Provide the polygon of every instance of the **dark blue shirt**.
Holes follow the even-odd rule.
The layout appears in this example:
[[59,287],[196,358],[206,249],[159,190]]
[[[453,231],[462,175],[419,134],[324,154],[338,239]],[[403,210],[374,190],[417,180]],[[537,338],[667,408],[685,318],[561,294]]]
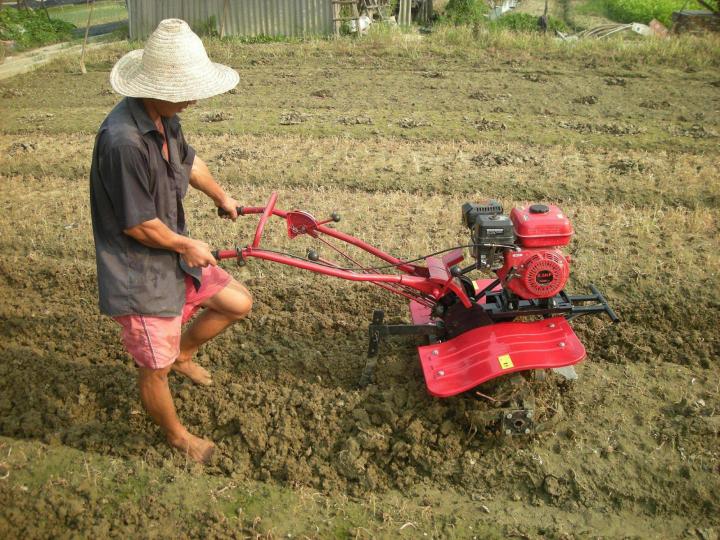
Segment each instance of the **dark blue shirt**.
[[110,113],[101,125],[94,146],[90,178],[90,203],[95,242],[100,312],[113,316],[136,314],[163,316],[176,316],[181,314],[185,299],[184,271],[180,268],[178,254],[172,251],[147,247],[127,235],[122,231],[158,217],[169,229],[179,234],[186,234],[185,216],[182,201],[187,191],[195,151],[185,141],[178,118],[162,119],[167,141],[169,162],[162,157],[163,137],[145,110],[142,99],[124,98]]

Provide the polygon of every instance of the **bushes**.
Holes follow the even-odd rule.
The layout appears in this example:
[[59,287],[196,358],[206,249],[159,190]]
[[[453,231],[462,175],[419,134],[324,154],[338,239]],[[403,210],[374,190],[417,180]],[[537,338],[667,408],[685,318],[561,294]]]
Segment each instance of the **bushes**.
[[0,8],[0,40],[8,40],[15,41],[18,48],[30,48],[60,41],[68,40],[72,37],[71,33],[75,26],[69,23],[55,19],[50,19],[43,13],[27,9]]
[[484,15],[488,10],[487,5],[484,0],[450,0],[446,6],[444,18],[446,21],[456,25],[471,24],[479,23],[485,19]]
[[671,15],[673,11],[678,11],[682,9],[701,9],[697,3],[693,1],[688,2],[685,0],[605,0],[606,12],[611,19],[626,23],[635,22],[648,23],[654,18],[666,25],[671,25]]
[[[540,29],[537,16],[532,15],[525,13],[509,13],[493,21],[488,23],[489,27],[495,29],[505,29],[513,31],[528,32],[540,31]],[[548,22],[548,30],[551,31],[559,30],[565,33],[568,29],[564,22],[556,18],[549,17]]]

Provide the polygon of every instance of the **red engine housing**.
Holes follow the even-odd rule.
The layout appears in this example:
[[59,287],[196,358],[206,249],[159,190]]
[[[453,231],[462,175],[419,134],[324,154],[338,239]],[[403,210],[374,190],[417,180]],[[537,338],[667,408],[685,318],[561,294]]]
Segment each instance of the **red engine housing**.
[[569,244],[573,229],[569,220],[557,206],[535,204],[513,209],[510,216],[515,232],[517,245],[522,249],[516,251],[510,250],[505,251],[503,267],[497,272],[505,287],[523,299],[548,298],[555,296],[563,289],[569,276],[569,256],[565,256],[557,247]]
[[497,273],[505,287],[523,299],[548,298],[555,296],[563,289],[569,276],[569,257],[564,256],[560,249],[533,248],[517,251],[508,250],[505,254],[503,267]]

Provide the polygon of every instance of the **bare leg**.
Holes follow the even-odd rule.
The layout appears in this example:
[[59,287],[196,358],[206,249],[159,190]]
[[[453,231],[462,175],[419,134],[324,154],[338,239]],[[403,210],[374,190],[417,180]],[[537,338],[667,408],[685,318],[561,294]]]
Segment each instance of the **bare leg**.
[[205,463],[210,459],[215,448],[212,442],[195,436],[189,433],[185,427],[181,424],[176,412],[169,389],[167,377],[170,367],[157,370],[139,367],[138,383],[141,400],[146,411],[164,432],[169,444],[183,452],[196,462]]
[[233,279],[226,287],[202,304],[206,309],[201,312],[181,336],[180,353],[177,360],[173,365],[173,370],[186,376],[198,384],[208,385],[212,383],[211,375],[208,371],[191,360],[200,346],[216,336],[236,321],[245,317],[252,307],[252,297],[245,287]]

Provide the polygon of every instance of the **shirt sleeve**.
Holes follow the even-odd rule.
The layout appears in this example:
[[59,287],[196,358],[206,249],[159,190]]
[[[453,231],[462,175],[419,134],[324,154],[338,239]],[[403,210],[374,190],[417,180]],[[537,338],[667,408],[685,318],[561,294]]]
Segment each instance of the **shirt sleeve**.
[[157,217],[155,202],[150,189],[150,173],[147,158],[140,149],[133,146],[117,146],[110,149],[100,161],[100,173],[103,184],[110,200],[113,211],[118,222],[123,230],[131,228],[139,224]]

